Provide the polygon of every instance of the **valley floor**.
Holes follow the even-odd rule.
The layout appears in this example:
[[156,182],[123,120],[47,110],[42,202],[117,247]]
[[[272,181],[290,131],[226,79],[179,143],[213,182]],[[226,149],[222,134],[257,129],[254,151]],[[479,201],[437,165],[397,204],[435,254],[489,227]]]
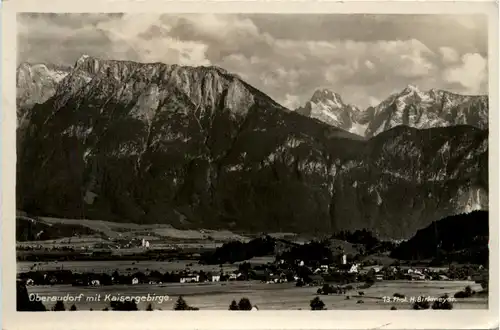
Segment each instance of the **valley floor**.
[[[78,310],[101,310],[111,304],[106,298],[124,296],[168,296],[169,300],[161,302],[152,302],[153,309],[172,310],[178,296],[182,295],[189,305],[205,310],[226,310],[233,299],[237,301],[244,297],[248,298],[254,306],[257,305],[260,310],[310,310],[309,303],[316,295],[317,287],[296,287],[294,283],[268,284],[257,282],[226,282],[222,283],[183,284],[173,283],[158,285],[121,285],[97,287],[75,287],[70,285],[36,286],[28,287],[28,293],[43,296],[69,296],[76,297],[83,294],[81,301],[66,303],[67,309],[74,303]],[[480,285],[467,281],[384,281],[375,283],[372,287],[362,290],[365,296],[358,296],[358,290],[351,291],[344,295],[319,295],[320,299],[325,303],[325,307],[330,310],[340,309],[345,310],[387,310],[394,306],[398,309],[412,309],[412,304],[408,302],[384,302],[383,297],[393,297],[394,293],[404,294],[407,298],[422,296],[437,298],[447,293],[451,297],[466,286],[470,285],[472,289],[480,291]],[[453,302],[454,309],[488,309],[487,295],[458,299]],[[139,310],[145,310],[149,302],[139,302],[138,306]],[[50,308],[56,303],[52,302],[44,302],[46,308]],[[100,297],[100,301],[93,301]],[[350,299],[345,298],[350,295]]]

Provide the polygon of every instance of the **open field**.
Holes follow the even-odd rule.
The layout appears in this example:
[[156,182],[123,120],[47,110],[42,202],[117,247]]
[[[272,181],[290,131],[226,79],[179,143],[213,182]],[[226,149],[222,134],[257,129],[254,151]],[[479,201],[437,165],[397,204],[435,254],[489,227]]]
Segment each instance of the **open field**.
[[150,240],[157,236],[157,239],[166,238],[170,238],[174,240],[204,240],[208,239],[216,241],[226,241],[235,240],[246,241],[251,238],[226,230],[210,230],[206,229],[192,230],[183,230],[174,228],[166,224],[144,224],[122,223],[98,220],[76,219],[70,219],[46,217],[39,217],[39,220],[45,223],[53,225],[60,224],[70,224],[83,226],[102,233],[111,239],[139,238],[144,237]]
[[[293,283],[277,284],[265,284],[257,282],[225,282],[221,283],[185,284],[176,283],[161,285],[136,285],[100,287],[74,287],[69,285],[39,286],[28,287],[28,292],[42,296],[63,296],[68,295],[74,297],[83,294],[82,300],[74,303],[78,309],[83,310],[93,309],[100,310],[110,305],[109,301],[105,301],[106,295],[123,296],[163,296],[168,295],[170,299],[162,303],[157,302],[152,304],[155,309],[172,310],[178,296],[183,295],[189,305],[197,307],[201,309],[226,310],[233,299],[238,300],[243,297],[249,298],[252,303],[261,309],[276,310],[298,309],[309,310],[309,301],[316,296],[317,287],[296,287]],[[386,310],[394,306],[398,309],[411,309],[411,303],[386,303],[381,298],[385,296],[392,297],[394,293],[399,293],[409,297],[422,295],[436,298],[446,293],[452,296],[469,284],[473,290],[479,291],[481,287],[473,282],[463,281],[424,281],[420,282],[402,281],[387,281],[378,283],[367,289],[363,289],[365,296],[356,298],[357,290],[347,293],[352,297],[347,300],[345,295],[338,295],[320,296],[328,309],[343,309],[350,310],[361,309],[368,310],[373,309]],[[454,309],[487,309],[487,297],[483,295],[454,301]],[[95,297],[100,295],[102,301],[86,301],[87,297]],[[144,310],[149,302],[139,302],[139,310]],[[46,307],[51,308],[54,302],[46,302]],[[361,299],[365,303],[356,303]],[[68,308],[73,303],[67,303]]]
[[[167,224],[146,224],[124,223],[99,220],[79,219],[72,219],[48,217],[39,217],[37,221],[52,225],[62,224],[67,225],[77,225],[82,226],[103,234],[110,240],[117,239],[121,239],[144,238],[150,241],[175,242],[183,241],[204,242],[226,242],[236,240],[246,242],[257,236],[253,234],[236,233],[229,230],[189,229],[177,229]],[[286,239],[293,242],[299,243],[303,243],[308,241],[312,238],[307,235],[300,235],[295,233],[275,232],[267,235],[277,238]],[[40,244],[46,244],[50,243],[57,244],[66,244],[68,241],[68,237],[50,242],[39,241],[33,242],[24,242],[31,244],[35,243]],[[107,240],[98,237],[89,237],[82,240],[84,242],[102,242]],[[78,238],[72,237],[71,244],[78,244]]]

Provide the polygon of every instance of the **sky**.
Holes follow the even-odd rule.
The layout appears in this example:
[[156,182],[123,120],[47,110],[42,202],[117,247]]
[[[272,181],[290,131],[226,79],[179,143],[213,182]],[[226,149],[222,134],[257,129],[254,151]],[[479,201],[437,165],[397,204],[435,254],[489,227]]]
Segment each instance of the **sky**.
[[401,90],[411,83],[423,91],[435,88],[465,94],[487,94],[488,72],[487,64],[488,56],[487,17],[479,15],[425,15],[299,14],[137,14],[80,14],[24,13],[17,16],[18,38],[18,62],[47,63],[72,66],[83,53],[102,59],[126,60],[195,66],[206,65],[219,66],[239,76],[283,105],[293,109],[308,101],[316,89],[326,88],[339,93],[344,101],[362,108],[377,104],[393,93]]

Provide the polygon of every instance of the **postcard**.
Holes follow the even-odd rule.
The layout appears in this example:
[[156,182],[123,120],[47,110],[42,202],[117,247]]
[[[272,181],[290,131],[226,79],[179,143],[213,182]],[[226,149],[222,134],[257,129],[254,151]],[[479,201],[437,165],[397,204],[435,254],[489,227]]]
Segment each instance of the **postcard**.
[[3,4],[2,169],[3,303],[7,329],[110,328],[239,329],[488,328],[498,326],[498,164],[498,5],[493,2],[263,2],[101,1],[7,1]]

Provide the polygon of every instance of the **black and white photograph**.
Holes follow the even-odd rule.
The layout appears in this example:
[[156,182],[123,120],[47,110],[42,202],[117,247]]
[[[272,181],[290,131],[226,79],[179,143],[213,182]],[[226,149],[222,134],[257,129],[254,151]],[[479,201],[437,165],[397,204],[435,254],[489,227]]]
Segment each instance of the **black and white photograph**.
[[15,206],[16,310],[20,312],[48,311],[194,311],[263,311],[270,310],[319,311],[352,310],[489,310],[490,269],[490,230],[490,175],[489,156],[490,121],[488,16],[482,14],[284,13],[147,13],[125,12],[117,13],[24,12],[16,14],[16,106]]

